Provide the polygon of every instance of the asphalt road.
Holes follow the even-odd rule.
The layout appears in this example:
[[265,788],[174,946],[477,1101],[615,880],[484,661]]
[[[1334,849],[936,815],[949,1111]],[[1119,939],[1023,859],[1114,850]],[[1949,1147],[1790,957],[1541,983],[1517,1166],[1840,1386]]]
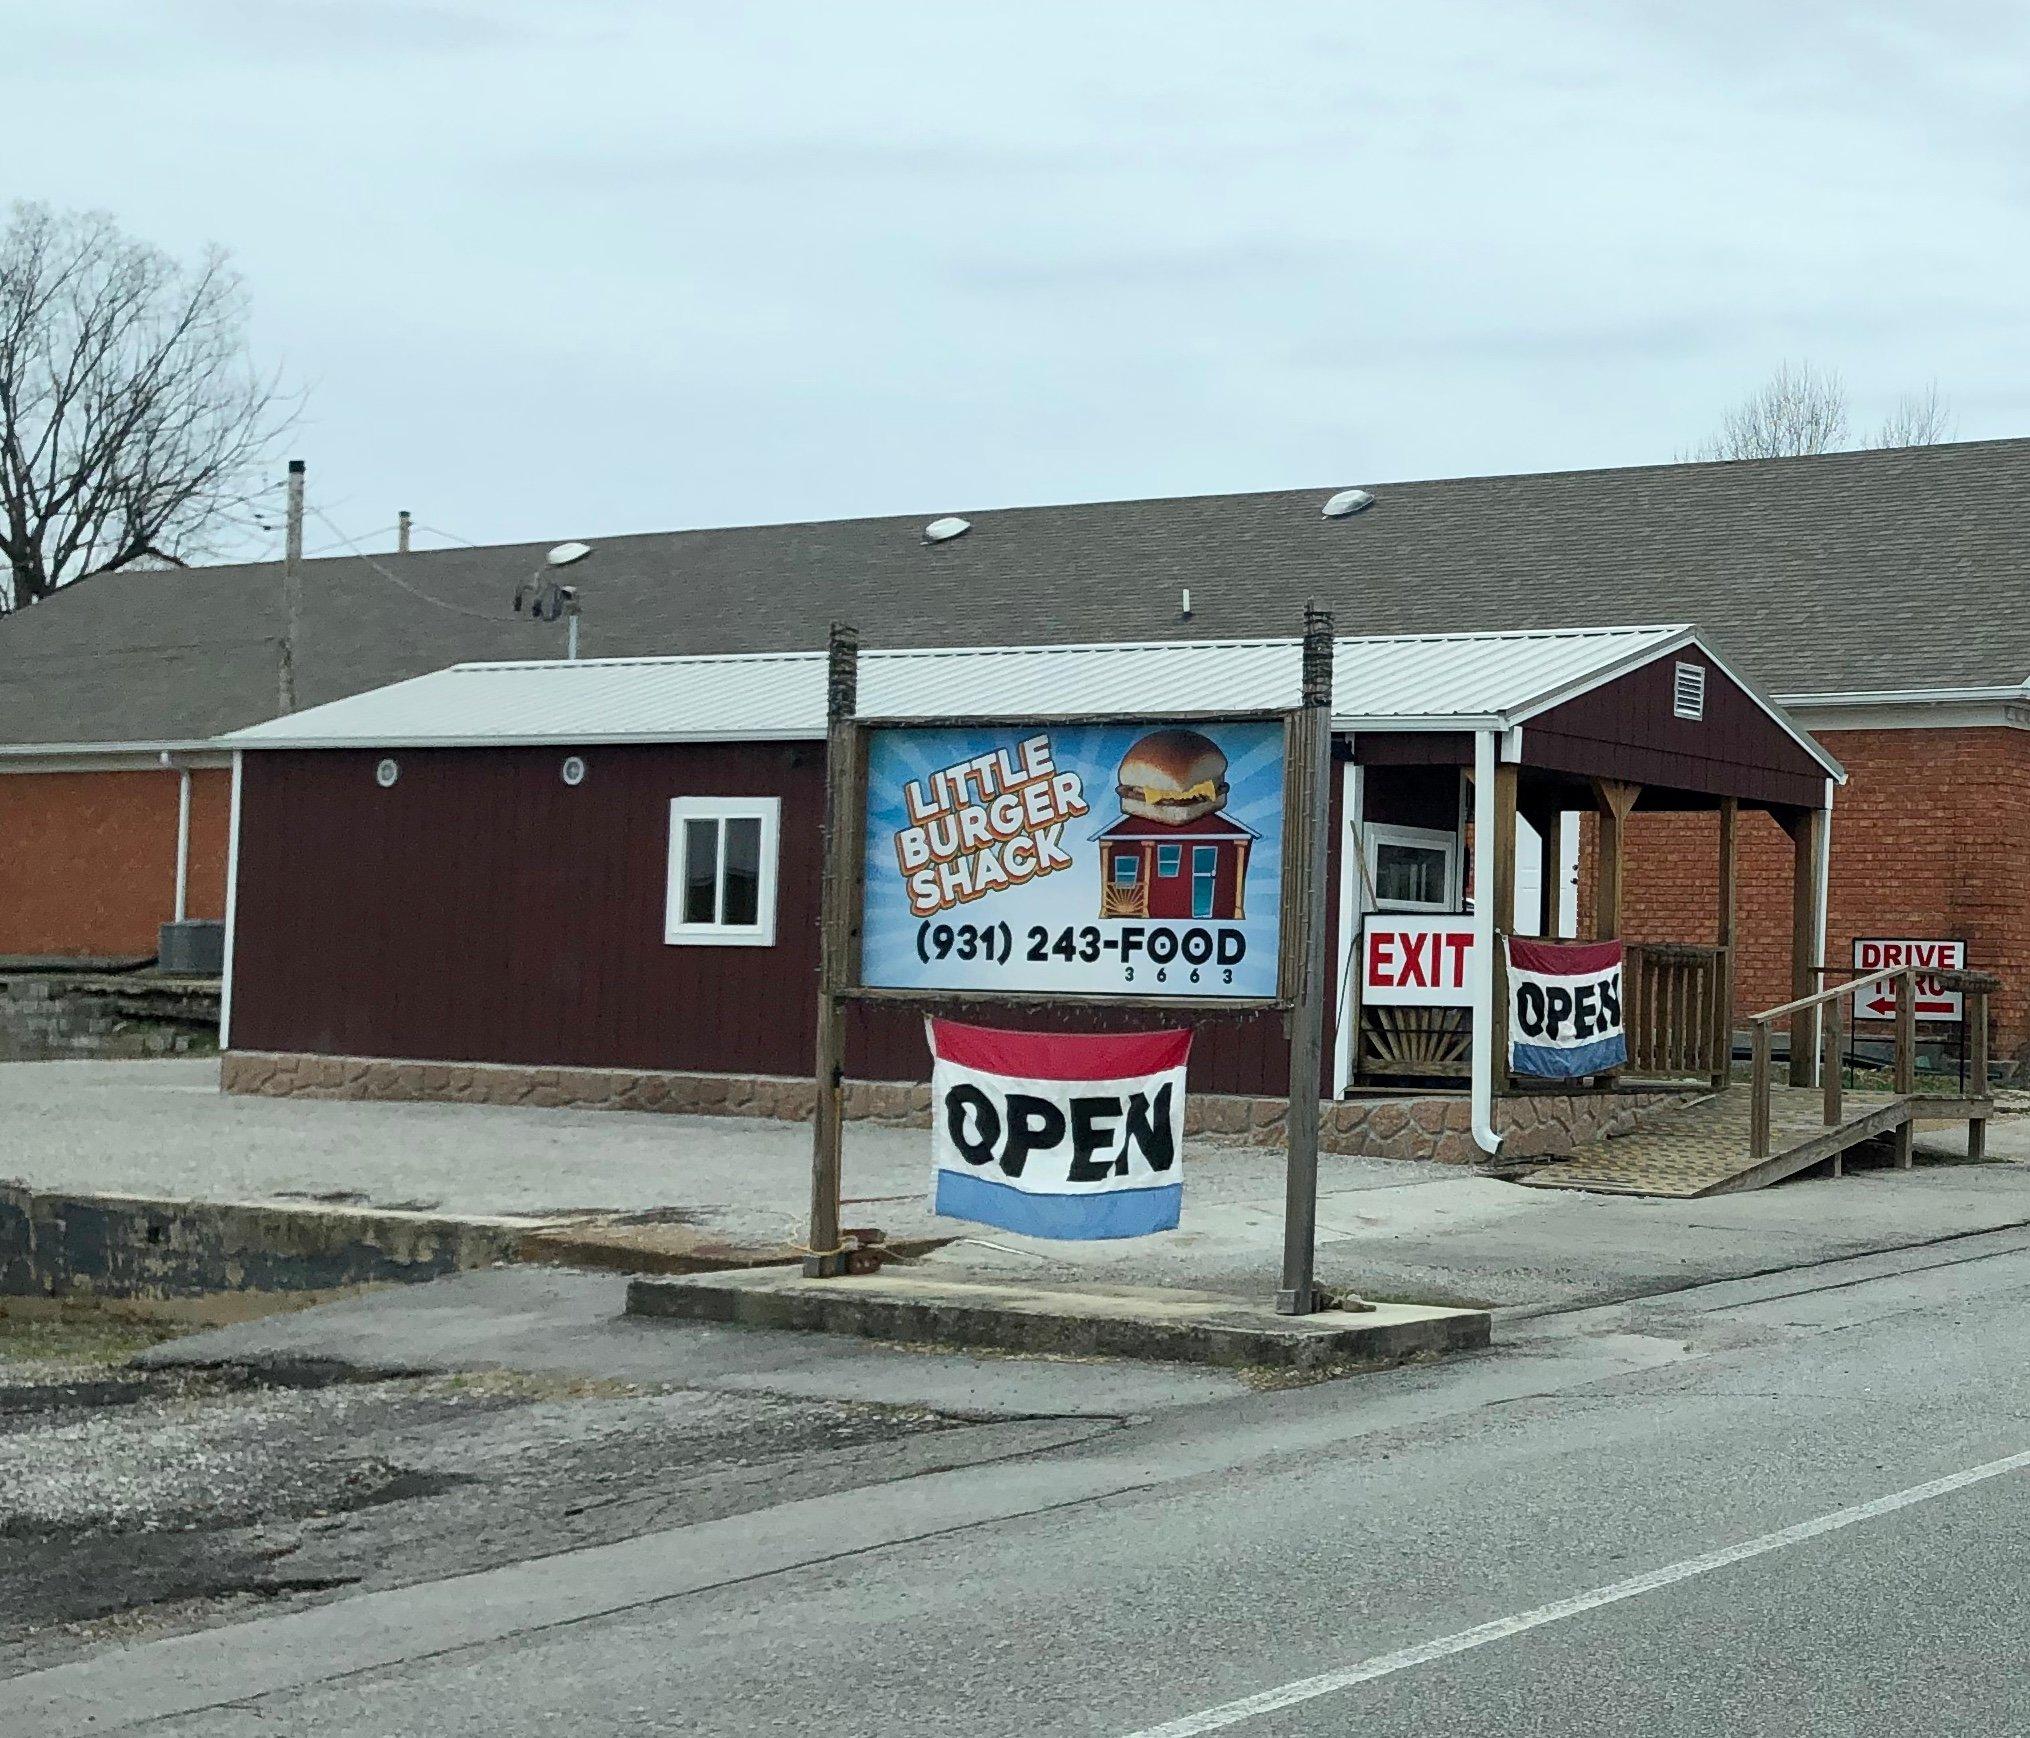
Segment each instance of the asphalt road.
[[1174,1407],[1096,1439],[790,1502],[447,1581],[368,1594],[196,1636],[146,1643],[0,1684],[0,1732],[353,1737],[767,1732],[1033,1734],[1572,1734],[2021,1733],[2030,1726],[2030,1381],[2030,1235],[2018,1229],[1512,1325],[1503,1349],[1455,1363]]

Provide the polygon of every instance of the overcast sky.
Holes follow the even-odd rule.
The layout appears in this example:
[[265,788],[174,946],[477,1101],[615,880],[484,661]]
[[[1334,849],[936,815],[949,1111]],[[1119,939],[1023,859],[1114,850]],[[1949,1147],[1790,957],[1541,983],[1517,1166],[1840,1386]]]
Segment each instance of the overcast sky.
[[253,288],[259,350],[312,390],[294,450],[309,461],[314,499],[348,532],[386,548],[397,507],[468,541],[1670,460],[1784,356],[1842,370],[1864,422],[1935,374],[1966,438],[2029,434],[2030,25],[2015,4],[1703,0],[1698,6],[1244,0],[1111,5],[1107,0],[760,0],[4,0],[12,194],[104,209],[165,247],[228,244]]

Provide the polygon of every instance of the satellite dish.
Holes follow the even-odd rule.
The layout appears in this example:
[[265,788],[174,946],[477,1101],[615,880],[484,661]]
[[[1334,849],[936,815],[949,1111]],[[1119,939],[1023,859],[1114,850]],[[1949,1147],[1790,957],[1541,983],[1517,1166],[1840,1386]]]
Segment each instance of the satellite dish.
[[970,529],[970,522],[960,517],[949,516],[936,519],[925,525],[922,535],[926,543],[942,542],[961,536]]
[[1335,493],[1324,502],[1321,509],[1322,516],[1329,518],[1340,518],[1350,516],[1364,511],[1373,505],[1374,497],[1363,489],[1353,488]]
[[581,542],[564,542],[550,549],[545,557],[547,565],[554,567],[568,566],[585,558],[593,553],[592,547]]

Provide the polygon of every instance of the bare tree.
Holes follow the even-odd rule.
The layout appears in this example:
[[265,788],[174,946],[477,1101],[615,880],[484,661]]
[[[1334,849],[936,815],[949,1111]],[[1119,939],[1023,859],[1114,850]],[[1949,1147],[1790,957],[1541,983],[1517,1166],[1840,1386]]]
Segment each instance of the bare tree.
[[1719,432],[1682,456],[1702,460],[1728,460],[1812,455],[1839,448],[1846,436],[1849,414],[1846,390],[1838,372],[1818,369],[1808,361],[1796,363],[1782,362],[1764,385],[1724,415]]
[[247,519],[250,482],[295,406],[249,361],[246,291],[221,250],[211,247],[188,265],[126,234],[104,213],[61,213],[41,204],[17,204],[0,244],[0,595],[0,614],[32,604],[76,577],[140,563],[185,565]]
[[[1676,456],[1682,462],[1805,456],[1841,449],[1846,443],[1850,414],[1847,393],[1840,375],[1807,362],[1780,364],[1763,386],[1724,415],[1720,432]],[[1869,445],[1881,448],[1937,444],[1952,440],[1956,425],[1935,378],[1923,390],[1903,394]]]
[[1934,378],[1923,389],[1903,394],[1882,424],[1873,444],[1880,449],[1938,444],[1950,441],[1956,433],[1956,421]]

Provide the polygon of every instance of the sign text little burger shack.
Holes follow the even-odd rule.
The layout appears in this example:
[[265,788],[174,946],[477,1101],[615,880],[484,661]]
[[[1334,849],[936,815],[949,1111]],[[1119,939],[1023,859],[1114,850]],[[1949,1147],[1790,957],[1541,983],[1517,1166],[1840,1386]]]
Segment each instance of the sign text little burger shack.
[[1192,725],[874,729],[869,737],[861,979],[873,987],[1265,998],[1276,994],[1283,796],[1283,731],[1279,722]]

